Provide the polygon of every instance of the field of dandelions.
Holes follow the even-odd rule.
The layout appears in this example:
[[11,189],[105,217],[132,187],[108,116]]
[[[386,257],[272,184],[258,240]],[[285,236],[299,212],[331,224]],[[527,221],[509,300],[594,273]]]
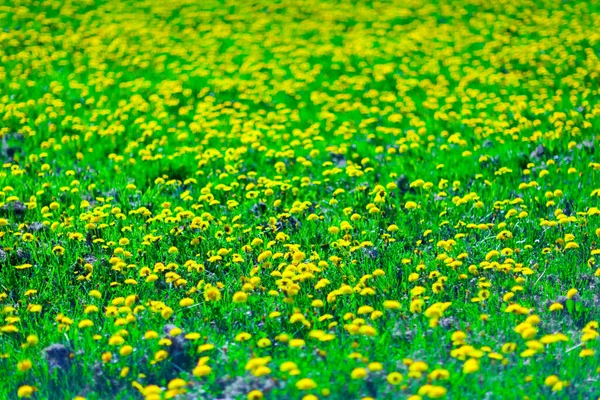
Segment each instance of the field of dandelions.
[[405,0],[0,0],[0,399],[347,399],[600,399],[600,155],[600,2],[584,0]]

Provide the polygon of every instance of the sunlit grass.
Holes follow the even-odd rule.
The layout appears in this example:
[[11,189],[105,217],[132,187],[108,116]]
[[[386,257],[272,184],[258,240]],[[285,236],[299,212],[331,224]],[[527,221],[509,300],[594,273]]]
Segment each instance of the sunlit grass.
[[600,161],[598,157],[600,12],[597,2],[549,1],[257,1],[54,1],[0,0],[0,338],[0,398],[293,399],[561,398],[591,399],[600,397],[599,312]]

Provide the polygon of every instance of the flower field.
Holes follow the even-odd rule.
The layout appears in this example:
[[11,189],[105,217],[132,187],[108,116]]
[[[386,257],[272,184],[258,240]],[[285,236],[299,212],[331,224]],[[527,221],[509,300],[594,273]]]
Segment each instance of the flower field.
[[595,1],[515,0],[358,0],[0,0],[0,399],[424,399],[600,399],[600,185],[600,3]]

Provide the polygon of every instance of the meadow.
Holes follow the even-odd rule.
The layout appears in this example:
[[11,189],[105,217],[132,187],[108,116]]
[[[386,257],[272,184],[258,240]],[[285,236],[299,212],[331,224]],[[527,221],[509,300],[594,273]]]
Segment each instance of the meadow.
[[600,1],[535,0],[252,0],[0,0],[0,399],[347,399],[600,399],[600,159],[596,151],[600,138]]

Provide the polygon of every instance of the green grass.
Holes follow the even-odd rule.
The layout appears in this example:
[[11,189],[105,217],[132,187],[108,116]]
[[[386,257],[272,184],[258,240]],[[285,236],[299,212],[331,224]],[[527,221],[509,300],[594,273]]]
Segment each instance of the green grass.
[[596,259],[600,229],[600,165],[598,161],[600,12],[597,2],[513,1],[509,2],[349,1],[58,1],[0,1],[0,249],[0,375],[0,398],[74,399],[185,398],[219,399],[410,398],[592,399],[600,397],[600,369],[598,337],[600,268]]

